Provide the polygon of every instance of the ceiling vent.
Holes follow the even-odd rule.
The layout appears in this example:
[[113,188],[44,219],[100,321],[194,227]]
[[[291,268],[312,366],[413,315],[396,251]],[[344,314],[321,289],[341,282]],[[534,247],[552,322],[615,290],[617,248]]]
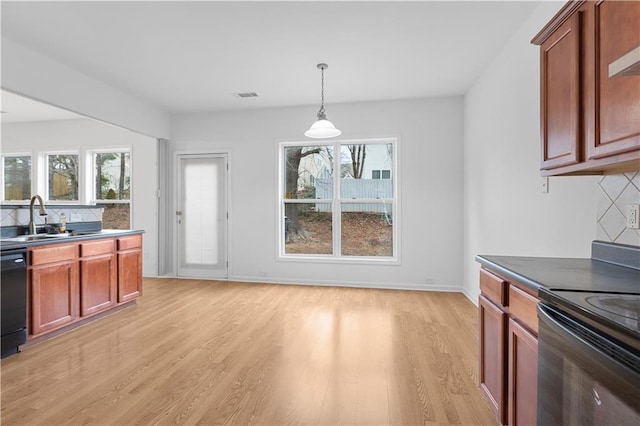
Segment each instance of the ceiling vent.
[[240,98],[249,98],[258,97],[258,94],[254,92],[246,92],[242,93],[237,93],[236,96]]

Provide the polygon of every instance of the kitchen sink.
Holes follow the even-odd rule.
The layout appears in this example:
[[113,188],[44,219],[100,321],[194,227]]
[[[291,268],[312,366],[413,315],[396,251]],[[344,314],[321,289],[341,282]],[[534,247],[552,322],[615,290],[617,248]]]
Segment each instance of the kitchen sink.
[[3,238],[2,241],[21,242],[28,241],[41,240],[51,238],[56,236],[52,234],[37,234],[35,235],[25,235],[9,238]]
[[75,231],[70,233],[48,234],[25,235],[9,238],[2,238],[1,241],[6,242],[23,242],[43,240],[50,239],[67,238],[77,236],[81,236],[92,235],[100,233],[102,231]]

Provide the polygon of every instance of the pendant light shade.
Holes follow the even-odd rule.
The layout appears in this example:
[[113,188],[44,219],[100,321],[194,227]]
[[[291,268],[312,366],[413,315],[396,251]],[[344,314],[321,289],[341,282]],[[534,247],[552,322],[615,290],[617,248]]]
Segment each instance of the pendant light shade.
[[305,136],[312,138],[329,138],[339,136],[342,132],[334,126],[332,122],[326,119],[324,107],[324,70],[328,68],[328,64],[321,63],[316,66],[321,70],[321,106],[317,115],[317,119],[305,133]]
[[339,136],[342,132],[335,127],[333,123],[325,118],[318,118],[305,133],[305,136],[312,138],[329,138]]

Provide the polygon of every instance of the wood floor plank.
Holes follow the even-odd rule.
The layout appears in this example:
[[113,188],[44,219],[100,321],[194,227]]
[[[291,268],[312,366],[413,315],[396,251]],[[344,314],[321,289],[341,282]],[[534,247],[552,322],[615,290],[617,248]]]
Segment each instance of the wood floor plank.
[[1,362],[1,425],[105,425],[188,424],[270,425],[293,424],[334,425],[385,424],[401,425],[432,424],[495,425],[494,417],[476,386],[478,362],[476,309],[462,294],[349,288],[257,284],[213,281],[146,278],[144,296],[133,306],[33,346]]

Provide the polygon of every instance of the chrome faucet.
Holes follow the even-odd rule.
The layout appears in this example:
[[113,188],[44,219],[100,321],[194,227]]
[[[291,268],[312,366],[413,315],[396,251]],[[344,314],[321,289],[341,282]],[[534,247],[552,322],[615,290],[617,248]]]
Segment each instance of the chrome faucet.
[[34,204],[37,199],[39,203],[39,216],[46,216],[47,213],[44,207],[42,198],[38,195],[34,195],[31,199],[30,204],[30,210],[29,233],[31,235],[36,235],[36,228],[34,220]]

